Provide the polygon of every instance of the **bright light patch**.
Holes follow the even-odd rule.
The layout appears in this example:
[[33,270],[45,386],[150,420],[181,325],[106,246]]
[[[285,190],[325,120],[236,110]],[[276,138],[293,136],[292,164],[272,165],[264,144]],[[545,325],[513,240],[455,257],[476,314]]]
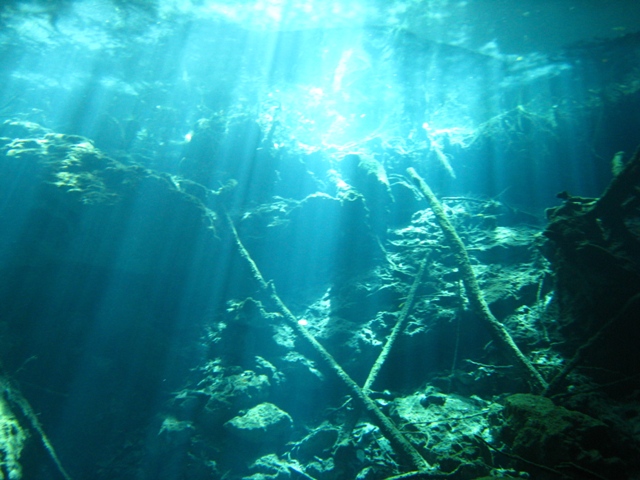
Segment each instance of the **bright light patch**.
[[277,22],[281,22],[282,20],[282,9],[278,7],[274,6],[269,6],[265,11],[268,17]]
[[311,98],[317,102],[321,100],[324,96],[324,92],[322,88],[315,87],[311,87],[309,91]]
[[302,326],[306,326],[308,325],[308,321],[305,319],[299,319],[298,322],[298,324]]

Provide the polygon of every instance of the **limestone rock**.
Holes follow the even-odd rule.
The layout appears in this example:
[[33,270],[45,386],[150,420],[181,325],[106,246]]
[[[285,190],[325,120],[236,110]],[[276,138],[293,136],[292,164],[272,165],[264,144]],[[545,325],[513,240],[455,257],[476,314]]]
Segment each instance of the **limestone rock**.
[[624,468],[616,457],[621,446],[616,444],[614,437],[606,424],[585,414],[554,405],[550,399],[530,394],[517,394],[506,398],[504,414],[506,422],[502,429],[501,439],[510,445],[513,453],[532,462],[551,467],[562,465],[571,465],[602,473],[622,472]]
[[274,438],[282,437],[291,429],[293,422],[289,414],[285,412],[273,404],[266,402],[253,407],[243,415],[234,417],[224,424],[225,428],[240,438],[252,442],[263,443],[261,442],[273,441]]

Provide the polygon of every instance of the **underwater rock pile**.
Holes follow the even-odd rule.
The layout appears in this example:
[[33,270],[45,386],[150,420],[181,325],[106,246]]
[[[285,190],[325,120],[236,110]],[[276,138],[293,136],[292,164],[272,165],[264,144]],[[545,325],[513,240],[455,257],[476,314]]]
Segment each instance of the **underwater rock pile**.
[[[387,171],[375,159],[353,154],[324,172],[305,170],[309,182],[296,196],[256,197],[243,204],[233,196],[247,186],[219,172],[225,184],[215,191],[194,181],[110,158],[85,138],[54,133],[36,125],[12,121],[2,127],[1,181],[14,213],[6,222],[30,218],[20,238],[3,239],[4,274],[22,279],[18,286],[44,302],[41,285],[64,275],[78,276],[78,293],[117,273],[129,282],[113,315],[135,314],[136,321],[121,332],[111,332],[122,363],[99,351],[88,369],[104,391],[119,398],[112,371],[132,369],[140,399],[122,414],[121,430],[95,454],[100,478],[124,478],[144,467],[167,479],[177,472],[190,478],[267,479],[484,478],[583,478],[584,474],[611,478],[640,469],[634,456],[639,450],[633,423],[623,421],[628,392],[637,385],[634,343],[638,337],[633,321],[637,300],[637,157],[631,160],[599,200],[564,195],[565,204],[549,212],[549,226],[496,200],[461,196],[437,198],[429,206],[405,171]],[[80,356],[72,347],[87,334],[84,323],[94,296],[72,292],[56,299],[59,344],[42,347],[47,358],[72,363]],[[474,304],[480,301],[527,362],[524,368],[487,327]],[[433,208],[435,201],[464,249],[468,263],[464,267]],[[118,402],[104,401],[94,422],[112,423]],[[36,303],[5,310],[8,318],[41,314]],[[144,397],[161,391],[164,400],[154,411],[145,408]],[[7,330],[18,346],[31,326],[27,323]],[[26,215],[19,198],[35,199],[37,215]],[[157,363],[173,361],[173,372],[159,378]],[[616,370],[614,385],[605,385],[601,370]],[[208,298],[222,280],[226,282],[223,297]],[[6,303],[17,287],[3,285],[2,298]],[[468,290],[469,275],[477,284],[476,299]],[[19,462],[5,453],[2,465]],[[183,320],[180,331],[172,327],[175,317]],[[142,460],[153,446],[153,460]],[[22,177],[18,191],[11,183]]]
[[637,321],[637,312],[640,304],[640,193],[637,188],[640,183],[640,150],[626,164],[614,166],[615,177],[600,198],[585,198],[573,196],[566,192],[558,194],[564,201],[563,205],[548,210],[549,225],[543,234],[551,240],[547,254],[553,263],[557,281],[557,317],[566,344],[560,347],[564,354],[575,356],[558,380],[565,380],[573,367],[579,363],[594,369],[591,374],[593,381],[611,383],[607,390],[616,397],[616,387],[626,391],[625,382],[634,382],[640,367],[640,359],[634,352],[640,333],[640,326]]
[[630,453],[621,438],[605,423],[582,413],[557,406],[548,398],[526,394],[516,394],[506,398],[504,402],[504,423],[500,430],[499,439],[510,446],[509,454],[518,461],[518,467],[524,470],[533,467],[540,476],[567,476],[579,478],[583,475],[601,475],[606,478],[624,477],[629,467],[619,458]]

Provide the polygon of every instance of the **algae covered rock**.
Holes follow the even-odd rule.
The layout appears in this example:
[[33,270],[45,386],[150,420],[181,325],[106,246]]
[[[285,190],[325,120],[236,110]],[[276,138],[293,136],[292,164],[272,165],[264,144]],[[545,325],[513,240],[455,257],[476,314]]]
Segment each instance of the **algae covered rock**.
[[[15,121],[3,125],[1,130],[23,135],[18,138],[0,138],[0,191],[7,192],[4,207],[10,214],[5,221],[5,235],[0,241],[0,255],[4,253],[8,265],[73,264],[126,271],[146,275],[166,275],[169,269],[186,274],[192,272],[194,254],[215,262],[215,258],[208,253],[216,249],[219,243],[215,236],[218,217],[212,208],[217,199],[217,194],[180,177],[150,170],[136,164],[126,164],[108,156],[88,139],[80,136],[48,132],[35,124]],[[160,264],[158,258],[168,258],[167,265]],[[18,188],[13,184],[22,178]]]
[[8,404],[2,395],[0,395],[0,478],[7,478],[11,480],[17,480],[22,478],[22,467],[20,463],[20,458],[29,435],[27,431],[23,429],[18,420],[12,412]]
[[365,197],[372,227],[379,235],[384,235],[391,205],[393,201],[390,184],[384,166],[371,156],[354,154],[348,154],[342,161],[342,174],[347,182]]
[[247,411],[244,415],[236,416],[224,424],[225,428],[240,438],[252,442],[261,443],[274,440],[272,438],[280,438],[289,432],[292,426],[293,422],[289,414],[285,412],[272,403],[265,402],[254,407]]
[[601,421],[582,413],[557,406],[549,398],[528,394],[517,394],[506,398],[504,411],[505,423],[501,431],[501,439],[511,447],[511,451],[527,461],[557,469],[566,468],[573,470],[585,469],[603,474],[623,473],[624,467],[617,457],[620,448],[607,425]]

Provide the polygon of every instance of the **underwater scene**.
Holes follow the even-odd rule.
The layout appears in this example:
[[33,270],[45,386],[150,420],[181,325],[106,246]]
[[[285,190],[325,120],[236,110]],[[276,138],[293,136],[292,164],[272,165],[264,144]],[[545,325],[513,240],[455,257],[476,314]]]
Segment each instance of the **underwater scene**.
[[628,0],[3,0],[0,4],[0,480],[159,480],[640,479],[640,2]]

